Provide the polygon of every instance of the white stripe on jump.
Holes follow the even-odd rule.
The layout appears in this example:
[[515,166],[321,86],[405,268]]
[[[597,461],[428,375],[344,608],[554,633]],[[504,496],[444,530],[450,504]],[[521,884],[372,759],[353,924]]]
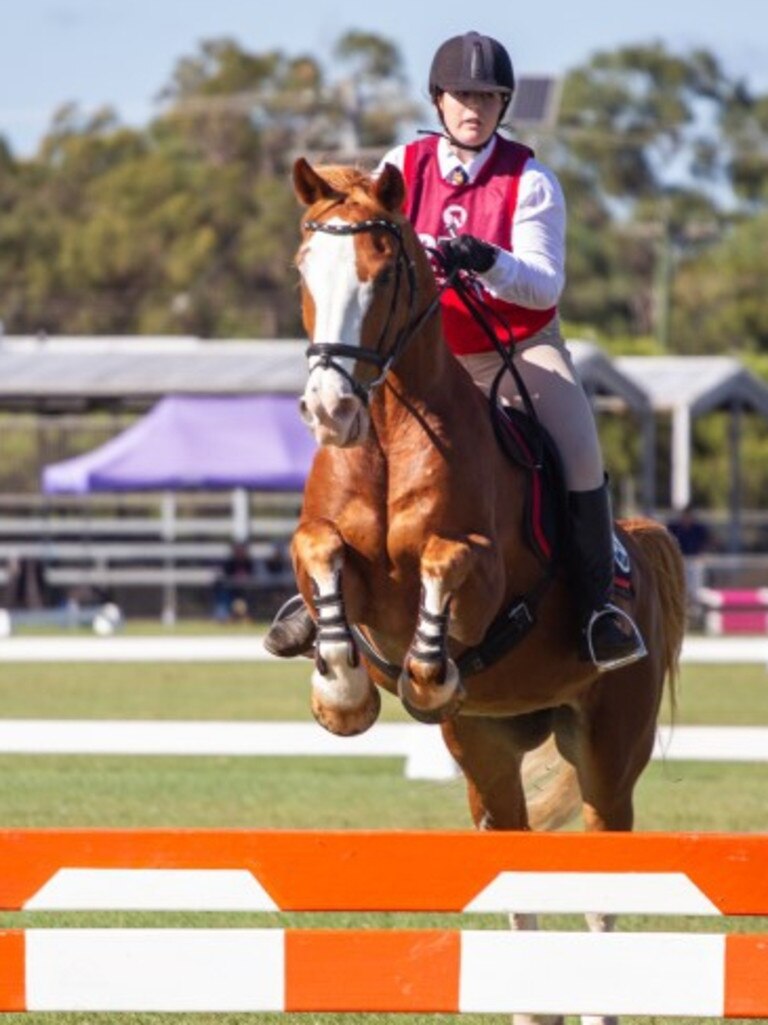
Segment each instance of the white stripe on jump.
[[284,1010],[284,930],[168,929],[136,929],[34,929],[26,931],[26,998],[29,1011],[153,1011],[184,1012],[270,1010]]
[[720,915],[720,911],[685,874],[656,872],[564,872],[506,871],[501,873],[462,909],[469,912],[570,913],[643,914]]
[[246,869],[127,869],[61,868],[24,905],[25,910],[106,910],[273,911],[279,910],[257,879]]
[[560,933],[468,931],[462,934],[460,1005],[461,1012],[498,1013],[513,1011],[558,1014],[722,1016],[724,1007],[724,936],[683,934]]
[[[172,662],[181,661],[210,662],[239,662],[278,661],[266,652],[260,636],[227,636],[186,637],[142,636],[74,637],[61,636],[29,637],[21,636],[0,638],[0,662]],[[746,637],[708,637],[690,636],[685,638],[682,651],[682,661],[698,663],[755,663],[768,664],[768,638],[760,636]]]

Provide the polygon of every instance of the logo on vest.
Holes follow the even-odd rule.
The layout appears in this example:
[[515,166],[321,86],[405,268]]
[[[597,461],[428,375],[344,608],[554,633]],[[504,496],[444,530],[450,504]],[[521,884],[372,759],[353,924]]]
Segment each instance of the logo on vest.
[[461,232],[467,221],[467,211],[461,206],[457,204],[451,204],[446,206],[442,213],[443,224],[450,238]]

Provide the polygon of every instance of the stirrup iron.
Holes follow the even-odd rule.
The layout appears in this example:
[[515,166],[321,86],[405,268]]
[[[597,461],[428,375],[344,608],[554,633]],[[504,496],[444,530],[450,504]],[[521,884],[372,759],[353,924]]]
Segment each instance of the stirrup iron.
[[[647,655],[647,649],[642,636],[632,617],[621,608],[609,602],[599,609],[592,612],[584,632],[587,649],[590,659],[600,673],[607,672],[623,667],[641,659]],[[593,636],[593,630],[596,623],[602,618],[609,615],[617,616],[630,627],[630,636],[634,639],[635,645],[634,650],[625,655],[613,659],[599,660],[594,649]]]

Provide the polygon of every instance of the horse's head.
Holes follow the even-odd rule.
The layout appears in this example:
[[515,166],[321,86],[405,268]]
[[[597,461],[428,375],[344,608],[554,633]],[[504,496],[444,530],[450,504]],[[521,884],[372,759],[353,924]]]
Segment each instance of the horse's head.
[[389,166],[375,179],[353,168],[327,167],[320,173],[301,158],[294,164],[294,184],[297,195],[308,208],[302,223],[303,239],[296,259],[301,278],[303,320],[310,342],[308,350],[309,376],[300,404],[302,416],[319,443],[345,447],[361,443],[366,438],[370,423],[368,403],[372,390],[381,382],[406,340],[413,320],[416,284],[410,237],[406,246],[404,228],[408,230],[401,209],[404,198],[404,182],[398,169]]

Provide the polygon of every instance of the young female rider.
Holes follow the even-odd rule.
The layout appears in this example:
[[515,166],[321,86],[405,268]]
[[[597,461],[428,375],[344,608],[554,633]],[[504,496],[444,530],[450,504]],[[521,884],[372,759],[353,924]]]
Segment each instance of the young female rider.
[[[510,56],[498,41],[473,31],[444,41],[433,58],[428,89],[443,131],[392,150],[382,160],[401,169],[407,185],[406,211],[424,244],[440,251],[443,272],[469,272],[482,290],[482,299],[505,324],[505,343],[512,339],[515,364],[539,418],[559,447],[569,494],[570,570],[580,618],[582,655],[604,669],[626,664],[645,655],[645,647],[633,620],[610,602],[614,560],[611,506],[593,414],[560,333],[557,304],[565,282],[565,202],[555,174],[536,160],[531,150],[496,133],[516,86]],[[441,296],[445,340],[480,388],[488,393],[502,363],[502,357],[450,287]],[[275,654],[296,655],[312,641],[313,623],[302,604],[292,615],[279,615],[264,643]],[[514,407],[522,405],[515,378],[508,373],[501,378],[499,396]]]

